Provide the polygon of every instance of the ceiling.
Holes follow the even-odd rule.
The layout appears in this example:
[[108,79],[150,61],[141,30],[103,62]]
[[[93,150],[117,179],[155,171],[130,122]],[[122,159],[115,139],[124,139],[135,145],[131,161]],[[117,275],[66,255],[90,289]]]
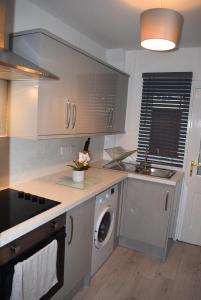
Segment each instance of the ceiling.
[[140,13],[144,10],[155,7],[160,7],[162,1],[162,7],[174,9],[181,13],[184,17],[184,25],[180,43],[180,47],[192,47],[201,46],[201,0],[55,0],[29,0],[61,20],[68,25],[73,27],[82,33],[86,35],[107,49],[114,48],[135,49],[140,48],[139,35],[139,23]]

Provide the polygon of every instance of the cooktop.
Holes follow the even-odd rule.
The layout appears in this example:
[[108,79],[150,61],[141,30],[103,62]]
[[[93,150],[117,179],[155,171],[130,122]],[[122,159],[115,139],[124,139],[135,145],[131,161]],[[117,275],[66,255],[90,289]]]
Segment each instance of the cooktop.
[[49,209],[61,203],[56,201],[55,201],[20,191],[15,190],[11,189],[6,189],[1,191],[0,192],[0,233],[16,225]]

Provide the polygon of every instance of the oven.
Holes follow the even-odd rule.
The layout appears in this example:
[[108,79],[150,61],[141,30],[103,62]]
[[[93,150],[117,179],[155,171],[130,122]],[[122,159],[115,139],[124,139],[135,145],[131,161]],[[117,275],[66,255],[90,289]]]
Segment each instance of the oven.
[[65,228],[66,220],[66,215],[64,214],[48,222],[32,231],[10,243],[0,248],[0,300],[9,300],[10,298],[12,287],[12,280],[14,272],[14,267],[17,263],[27,259],[36,253],[49,244],[54,240],[57,240],[57,266],[56,264],[57,272],[57,277],[58,281],[46,294],[42,296],[41,300],[45,300],[49,299],[63,286],[64,276],[64,266],[65,244],[65,240],[66,232]]

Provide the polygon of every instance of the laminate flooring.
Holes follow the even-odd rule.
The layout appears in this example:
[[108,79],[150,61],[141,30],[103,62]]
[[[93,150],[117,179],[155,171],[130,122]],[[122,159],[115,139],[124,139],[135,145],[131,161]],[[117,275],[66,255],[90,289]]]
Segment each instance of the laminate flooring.
[[201,247],[179,242],[176,242],[172,248],[166,261],[162,262],[160,259],[148,256],[138,252],[121,247],[118,247],[100,270],[95,275],[92,279],[90,287],[82,289],[72,300],[201,300]]

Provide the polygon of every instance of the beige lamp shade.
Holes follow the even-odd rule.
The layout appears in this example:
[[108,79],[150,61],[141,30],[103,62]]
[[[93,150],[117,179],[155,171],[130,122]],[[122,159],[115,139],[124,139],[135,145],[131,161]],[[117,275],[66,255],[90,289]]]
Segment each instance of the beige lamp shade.
[[173,10],[164,8],[154,8],[145,11],[141,14],[140,21],[140,26],[141,46],[147,49],[158,51],[165,51],[173,49],[177,46],[179,41],[182,29],[183,23],[183,16],[179,13]]

